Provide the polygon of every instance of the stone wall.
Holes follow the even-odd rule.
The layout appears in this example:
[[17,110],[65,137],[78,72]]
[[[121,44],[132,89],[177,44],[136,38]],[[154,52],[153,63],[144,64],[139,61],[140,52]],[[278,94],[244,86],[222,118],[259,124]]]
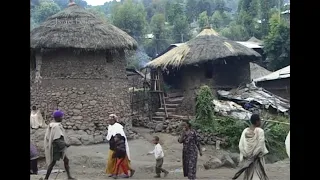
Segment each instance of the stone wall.
[[245,61],[237,61],[227,61],[227,64],[214,64],[212,67],[212,78],[206,77],[205,73],[208,65],[206,64],[198,66],[189,66],[181,69],[182,76],[181,81],[182,81],[180,89],[183,91],[184,100],[177,110],[177,114],[182,115],[195,115],[195,105],[197,93],[202,85],[207,85],[212,88],[213,94],[216,95],[216,91],[220,89],[227,90],[233,89],[250,82],[250,67],[249,62]]
[[52,120],[51,116],[53,111],[58,108],[65,112],[65,118],[62,123],[65,129],[80,130],[84,131],[89,135],[104,135],[107,128],[107,120],[109,114],[114,113],[118,115],[122,121],[126,122],[126,127],[130,129],[131,123],[129,118],[130,114],[130,103],[128,89],[128,82],[125,69],[126,64],[124,56],[120,55],[110,57],[106,57],[106,53],[102,52],[87,52],[77,53],[67,50],[45,52],[42,57],[42,63],[41,70],[42,82],[36,89],[36,84],[32,84],[31,103],[33,105],[37,104],[41,110],[46,114],[46,121]]
[[[132,120],[133,126],[139,127],[143,127],[148,128],[152,131],[157,132],[169,133],[173,135],[180,135],[182,129],[181,129],[180,125],[182,121],[183,120],[177,119],[173,119],[167,120],[162,123],[151,121],[147,118],[143,117],[136,117],[133,121]],[[197,129],[198,134],[197,134],[201,144],[216,145],[216,141],[220,141],[221,145],[226,145],[226,137],[220,137],[215,134],[207,132],[202,131],[199,129]]]

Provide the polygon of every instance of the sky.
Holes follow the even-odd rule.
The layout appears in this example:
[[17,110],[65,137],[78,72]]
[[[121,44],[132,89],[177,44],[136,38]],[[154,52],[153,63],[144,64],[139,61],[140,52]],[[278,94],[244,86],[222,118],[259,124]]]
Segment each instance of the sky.
[[96,6],[97,5],[102,5],[106,2],[111,1],[113,0],[84,0],[86,1],[88,5]]

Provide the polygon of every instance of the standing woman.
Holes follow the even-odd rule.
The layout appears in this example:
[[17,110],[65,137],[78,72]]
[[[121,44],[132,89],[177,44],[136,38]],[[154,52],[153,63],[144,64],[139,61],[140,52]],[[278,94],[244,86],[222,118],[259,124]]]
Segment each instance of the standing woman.
[[198,151],[201,157],[202,153],[200,147],[200,143],[198,140],[196,132],[192,129],[191,130],[191,126],[190,122],[186,121],[187,122],[182,123],[183,132],[182,133],[178,140],[179,143],[183,143],[183,152],[182,156],[183,164],[183,169],[184,177],[188,177],[188,179],[193,180],[197,179],[196,178],[196,173],[197,165]]
[[128,166],[130,171],[130,177],[132,177],[134,175],[135,171],[130,166],[130,158],[129,147],[125,133],[122,125],[117,122],[118,117],[114,114],[110,114],[112,115],[109,115],[109,121],[108,119],[109,124],[108,129],[108,133],[106,139],[109,143],[108,161],[107,164],[106,173],[109,174],[109,177],[113,177],[117,174],[121,174],[124,173],[123,169],[119,168],[121,169],[116,170],[116,160],[117,159],[113,158],[115,153],[116,147],[116,143],[114,137],[115,139],[116,134],[119,134],[125,138],[126,156],[125,156],[123,164],[126,166]]

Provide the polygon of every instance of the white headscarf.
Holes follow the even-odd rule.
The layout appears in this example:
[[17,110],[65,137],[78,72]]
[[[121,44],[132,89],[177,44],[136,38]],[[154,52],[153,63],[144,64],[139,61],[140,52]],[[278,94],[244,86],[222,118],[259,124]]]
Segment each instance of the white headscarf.
[[[111,137],[116,135],[117,134],[121,134],[125,139],[126,151],[128,159],[130,160],[130,154],[129,147],[125,133],[123,129],[123,126],[120,124],[116,122],[116,123],[112,124],[114,125],[109,125],[108,128],[108,133],[106,137],[106,138],[108,141],[112,138]],[[114,117],[114,118],[118,117],[114,114],[110,114],[112,115],[109,115],[109,117]]]

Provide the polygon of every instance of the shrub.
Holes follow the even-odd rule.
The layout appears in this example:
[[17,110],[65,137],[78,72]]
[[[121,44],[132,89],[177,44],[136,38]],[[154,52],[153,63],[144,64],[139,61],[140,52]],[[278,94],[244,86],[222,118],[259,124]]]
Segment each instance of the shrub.
[[[196,103],[196,119],[197,123],[198,123],[205,126],[210,126],[214,125],[214,108],[212,101],[213,101],[213,95],[211,90],[208,86],[204,85],[206,86],[201,86],[197,96]],[[214,128],[214,126],[213,127],[210,128]]]

